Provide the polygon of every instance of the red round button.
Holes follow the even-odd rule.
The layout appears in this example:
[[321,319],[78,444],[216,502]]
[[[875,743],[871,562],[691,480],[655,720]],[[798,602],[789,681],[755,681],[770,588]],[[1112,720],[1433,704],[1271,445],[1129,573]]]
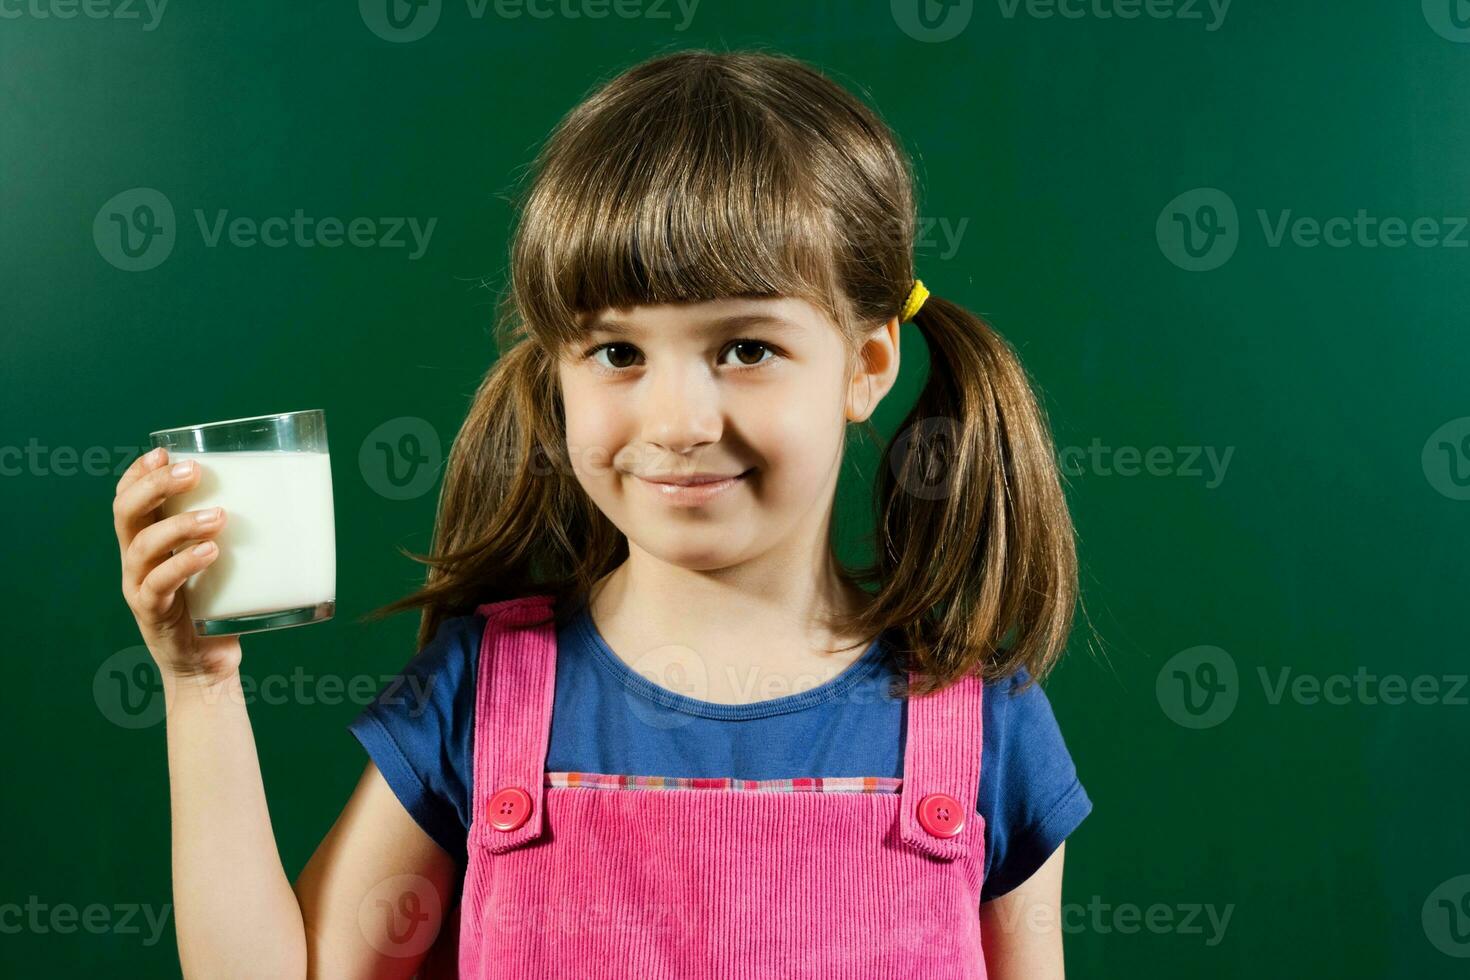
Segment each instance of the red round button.
[[926,795],[920,802],[917,809],[918,820],[922,827],[933,836],[944,838],[954,837],[962,831],[965,824],[965,814],[956,800],[948,795],[940,793]]
[[523,788],[513,786],[502,788],[491,797],[488,805],[490,825],[501,831],[513,831],[525,823],[531,813],[532,801],[530,796]]

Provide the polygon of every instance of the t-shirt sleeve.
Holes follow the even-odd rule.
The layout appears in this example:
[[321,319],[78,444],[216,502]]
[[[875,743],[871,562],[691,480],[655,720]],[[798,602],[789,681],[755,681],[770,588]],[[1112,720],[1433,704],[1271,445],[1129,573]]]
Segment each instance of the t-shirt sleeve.
[[463,867],[467,859],[467,831],[470,821],[471,770],[476,668],[484,619],[476,614],[443,619],[434,636],[348,726],[404,806],[420,827]]
[[1044,863],[1092,810],[1092,804],[1081,783],[1046,695],[1038,683],[1018,693],[1017,689],[1029,676],[1023,668],[1006,679],[986,686],[984,693],[982,767],[977,808],[986,816],[985,876],[981,896],[982,903],[1000,897],[1026,881]]

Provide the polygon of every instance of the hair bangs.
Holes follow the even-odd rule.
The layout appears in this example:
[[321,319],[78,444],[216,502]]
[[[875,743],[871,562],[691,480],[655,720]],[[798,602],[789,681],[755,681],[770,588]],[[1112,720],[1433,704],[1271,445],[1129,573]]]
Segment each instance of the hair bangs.
[[820,182],[790,134],[756,101],[726,96],[718,101],[690,97],[656,107],[630,99],[625,110],[605,106],[589,120],[573,119],[548,142],[547,155],[556,164],[543,169],[523,212],[513,266],[526,278],[515,285],[526,327],[550,346],[578,341],[592,313],[641,305],[696,302],[739,296],[804,298],[839,322],[845,314],[834,247],[836,218],[833,207],[813,194]]

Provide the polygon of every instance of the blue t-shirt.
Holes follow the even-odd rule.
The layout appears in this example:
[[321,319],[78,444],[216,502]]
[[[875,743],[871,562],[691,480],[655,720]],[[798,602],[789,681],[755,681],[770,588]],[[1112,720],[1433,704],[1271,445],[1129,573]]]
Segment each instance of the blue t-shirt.
[[[816,776],[902,776],[906,701],[889,695],[889,684],[900,675],[881,637],[837,676],[815,687],[772,699],[736,705],[702,701],[655,684],[621,660],[601,638],[584,603],[557,631],[556,679],[546,770],[758,780]],[[465,869],[473,794],[472,753],[477,662],[486,618],[473,614],[444,619],[432,640],[349,726],[417,824]],[[985,875],[982,902],[1001,896],[1029,878],[1092,810],[1041,686],[1016,693],[1025,671],[984,687],[981,773],[977,809],[985,820]]]

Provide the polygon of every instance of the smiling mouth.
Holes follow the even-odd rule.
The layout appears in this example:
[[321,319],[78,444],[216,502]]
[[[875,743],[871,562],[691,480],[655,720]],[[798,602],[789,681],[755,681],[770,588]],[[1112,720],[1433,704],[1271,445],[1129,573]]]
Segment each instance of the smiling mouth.
[[702,474],[687,476],[671,476],[666,478],[654,476],[648,477],[638,477],[646,482],[660,486],[688,487],[705,485],[740,479],[751,472],[753,468],[732,475]]
[[675,478],[691,482],[676,483],[664,482],[639,476],[635,478],[666,502],[677,505],[699,505],[713,499],[745,479],[755,468],[750,468],[736,475],[723,477],[706,475],[698,477],[683,477]]

